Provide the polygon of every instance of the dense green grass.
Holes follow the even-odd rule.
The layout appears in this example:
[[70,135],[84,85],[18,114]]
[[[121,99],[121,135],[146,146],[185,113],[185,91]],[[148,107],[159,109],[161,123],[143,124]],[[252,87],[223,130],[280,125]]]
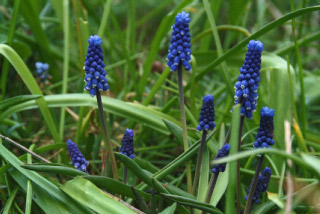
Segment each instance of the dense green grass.
[[[273,173],[267,194],[263,195],[261,202],[253,207],[252,213],[319,213],[320,143],[320,112],[319,15],[320,5],[315,1],[228,0],[202,1],[142,0],[114,1],[90,0],[18,0],[12,1],[0,0],[0,66],[0,134],[10,138],[53,163],[45,164],[6,141],[0,139],[0,210],[4,213],[105,213],[134,213],[134,208],[151,213],[201,213],[201,209],[211,213],[235,213],[236,193],[236,161],[240,160],[241,171],[240,190],[240,205],[243,210],[246,203],[244,199],[255,169],[258,154],[265,154],[264,166],[270,167]],[[231,114],[234,101],[234,85],[245,56],[246,46],[251,39],[261,40],[264,44],[257,111],[252,120],[245,119],[240,154],[232,148],[230,156],[218,162],[228,161],[226,172],[220,174],[209,205],[204,203],[211,175],[210,170],[218,150],[223,145],[229,126],[236,127],[232,130],[230,145],[238,145],[239,110],[237,106]],[[120,182],[110,178],[110,170],[107,166],[108,177],[101,175],[103,143],[102,132],[96,100],[83,91],[83,65],[88,46],[87,37],[95,34],[101,36],[110,91],[103,94],[102,103],[107,116],[107,122],[118,165]],[[183,71],[185,102],[189,143],[189,149],[184,152],[179,105],[177,75],[169,71],[165,64],[171,33],[171,26],[177,13],[183,10],[191,14],[190,28],[192,48],[192,72]],[[202,96],[212,94],[215,99],[216,129],[208,133],[198,189],[194,196],[187,192],[186,162],[190,160],[193,175],[201,134],[196,131]],[[275,109],[274,149],[253,150],[253,145],[260,119],[259,113],[263,105]],[[70,138],[77,144],[89,162],[88,175],[72,168],[65,143]],[[136,158],[132,160],[118,153],[125,128],[132,128],[136,134],[134,143]],[[35,64],[38,60],[50,64],[49,73],[52,77],[48,85],[41,82],[36,73]],[[129,168],[127,186],[121,182],[124,164]],[[116,201],[114,197],[122,198],[125,204]],[[104,194],[99,188],[111,194]],[[290,124],[285,128],[285,121]]]

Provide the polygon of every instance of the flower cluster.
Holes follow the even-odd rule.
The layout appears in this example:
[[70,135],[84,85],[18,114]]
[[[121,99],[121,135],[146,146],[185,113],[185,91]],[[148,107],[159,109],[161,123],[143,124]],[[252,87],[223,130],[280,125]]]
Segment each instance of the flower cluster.
[[50,76],[48,73],[49,65],[47,63],[37,62],[35,64],[37,70],[38,76],[42,81],[47,81]]
[[169,47],[169,52],[167,56],[168,63],[167,61],[168,68],[169,66],[171,70],[172,71],[177,71],[179,64],[181,63],[187,71],[191,71],[192,68],[190,64],[191,60],[191,47],[190,40],[189,25],[190,19],[189,14],[183,11],[183,12],[177,14],[175,18],[175,23],[172,27],[172,36],[170,41],[171,45]]
[[199,118],[199,126],[198,124],[197,129],[198,131],[205,130],[211,130],[215,128],[216,126],[214,122],[215,118],[214,107],[214,99],[212,95],[205,95],[202,100],[203,104],[201,108],[201,110]]
[[234,88],[235,88],[235,104],[241,103],[242,105],[241,110],[241,114],[245,116],[250,119],[253,117],[252,112],[256,111],[256,107],[258,96],[257,92],[260,80],[259,75],[260,77],[261,59],[261,53],[264,49],[263,42],[251,40],[248,45],[248,51],[247,51],[244,63],[240,69],[240,74]]
[[[260,174],[258,178],[258,179],[256,187],[252,201],[254,203],[258,204],[259,202],[259,198],[262,192],[266,192],[266,191],[268,187],[269,181],[270,183],[270,178],[272,173],[270,168],[266,167]],[[249,194],[249,193],[252,183],[251,183],[249,188],[247,194]],[[245,200],[248,200],[248,195],[245,198]]]
[[106,77],[107,73],[105,69],[104,70],[105,65],[103,62],[104,57],[103,54],[101,46],[102,42],[101,38],[99,36],[95,35],[89,37],[88,42],[89,44],[87,54],[85,59],[85,63],[84,68],[86,75],[84,81],[85,79],[86,84],[84,90],[90,91],[89,92],[91,96],[95,96],[97,91],[95,90],[103,91],[101,90],[108,91],[109,88],[108,83]]
[[[230,150],[230,146],[229,144],[225,144],[218,152],[216,158],[215,158],[216,160],[220,158],[228,156]],[[222,164],[217,164],[215,165],[214,163],[212,170],[210,170],[214,173],[224,172],[226,167],[226,163],[220,163]]]
[[120,148],[120,153],[125,155],[132,159],[134,158],[134,156],[133,137],[134,133],[133,130],[129,129],[126,129],[126,131],[122,140],[122,144]]
[[274,113],[274,109],[270,109],[267,107],[263,107],[261,110],[260,126],[257,133],[256,138],[257,139],[254,143],[254,147],[257,148],[268,148],[268,147],[273,145],[274,143],[273,136],[274,126],[273,121]]
[[80,151],[76,144],[69,139],[67,141],[67,147],[70,154],[72,161],[72,165],[73,163],[74,167],[81,171],[82,171],[86,172],[86,168],[88,164],[88,162],[84,157]]

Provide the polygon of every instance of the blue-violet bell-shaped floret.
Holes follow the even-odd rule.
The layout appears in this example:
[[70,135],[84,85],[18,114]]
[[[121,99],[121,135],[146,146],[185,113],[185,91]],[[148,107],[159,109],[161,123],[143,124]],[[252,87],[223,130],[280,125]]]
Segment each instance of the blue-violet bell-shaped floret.
[[267,107],[263,107],[261,110],[260,116],[260,126],[257,133],[256,137],[256,141],[254,143],[254,147],[257,148],[268,148],[274,144],[273,136],[274,126],[273,120],[274,114],[274,109],[271,109]]
[[[266,167],[260,174],[258,178],[258,179],[255,191],[253,197],[252,202],[256,204],[260,203],[259,202],[259,199],[262,192],[266,192],[267,189],[270,181],[270,176],[271,178],[272,173],[270,168]],[[252,185],[252,181],[248,190],[247,194],[249,194],[250,189]],[[245,196],[245,200],[247,201],[248,200],[248,196],[249,195]]]
[[49,65],[47,63],[37,62],[35,64],[37,71],[38,77],[43,81],[47,81],[47,79],[51,76],[48,73]]
[[122,143],[120,149],[120,153],[125,155],[132,159],[134,158],[134,154],[133,139],[134,134],[133,130],[129,129],[126,129],[126,131],[122,140]]
[[[229,144],[225,144],[218,152],[216,157],[215,160],[217,160],[223,157],[225,157],[229,155],[230,147],[230,145]],[[212,170],[210,170],[214,173],[224,172],[226,168],[226,163],[223,163],[219,164],[214,164]]]
[[185,69],[185,70],[189,71],[193,70],[190,64],[191,60],[191,47],[190,40],[189,25],[190,19],[189,14],[183,11],[183,12],[177,14],[175,18],[175,24],[172,25],[172,36],[170,41],[171,45],[169,47],[169,52],[167,56],[167,66],[171,68],[169,69],[172,71],[177,71],[179,64],[181,64]]
[[88,164],[88,162],[84,157],[75,143],[69,139],[67,141],[67,147],[70,154],[72,161],[72,165],[73,163],[74,167],[81,171],[82,171],[86,172],[86,168]]
[[199,126],[198,124],[197,129],[198,131],[205,130],[211,130],[215,128],[216,126],[214,122],[215,118],[214,105],[214,99],[212,95],[205,95],[203,98],[202,103],[203,101],[199,118]]
[[95,96],[97,91],[97,90],[102,91],[108,91],[109,89],[108,83],[106,77],[107,73],[105,69],[104,58],[101,45],[102,41],[100,37],[96,35],[94,35],[89,37],[88,42],[89,44],[84,66],[85,73],[86,75],[84,80],[86,83],[84,90],[89,91],[89,92],[91,96]]
[[264,49],[263,43],[259,41],[251,40],[248,45],[248,50],[246,54],[245,60],[240,70],[240,74],[234,88],[235,88],[235,104],[238,104],[240,100],[242,106],[241,109],[241,115],[245,115],[247,118],[251,119],[253,116],[252,111],[253,113],[256,109],[257,102],[258,96],[257,92],[260,80],[261,58],[261,53]]

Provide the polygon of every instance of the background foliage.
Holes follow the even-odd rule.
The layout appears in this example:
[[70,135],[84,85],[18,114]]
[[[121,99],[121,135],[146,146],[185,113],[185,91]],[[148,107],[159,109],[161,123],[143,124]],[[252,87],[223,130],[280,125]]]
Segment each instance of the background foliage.
[[[0,0],[0,35],[1,73],[0,132],[58,165],[20,165],[37,161],[3,140],[0,146],[0,203],[3,213],[42,213],[83,213],[102,212],[115,203],[113,198],[93,188],[94,184],[110,193],[127,196],[126,201],[139,209],[143,209],[138,197],[129,186],[135,187],[137,193],[151,205],[149,190],[154,189],[167,195],[156,197],[158,208],[162,213],[189,212],[182,205],[204,209],[214,213],[224,209],[227,202],[225,191],[229,181],[234,178],[234,174],[225,173],[220,175],[210,206],[202,203],[208,186],[208,169],[212,164],[217,151],[223,143],[226,131],[231,122],[231,109],[233,105],[233,87],[244,59],[246,47],[249,40],[256,39],[264,43],[265,50],[262,55],[262,68],[258,107],[268,106],[275,109],[275,150],[262,150],[266,155],[265,164],[272,169],[273,175],[267,194],[252,212],[259,213],[283,212],[287,200],[287,191],[294,189],[292,208],[295,213],[319,213],[319,189],[320,161],[318,157],[320,149],[319,115],[320,111],[319,28],[320,7],[317,1],[311,1],[231,0],[198,1],[150,0],[107,1],[97,0],[18,0],[12,1]],[[136,158],[131,162],[120,154],[116,155],[122,173],[124,163],[129,167],[128,186],[107,177],[101,177],[101,134],[96,101],[83,91],[83,66],[89,35],[101,35],[110,90],[103,98],[104,109],[108,114],[108,124],[115,151],[119,151],[120,142],[126,127],[134,129]],[[182,10],[189,12],[191,17],[190,30],[192,42],[192,73],[184,72],[185,96],[189,141],[193,144],[188,151],[183,152],[178,93],[177,76],[166,68],[165,61],[175,15]],[[197,198],[186,192],[185,161],[191,159],[194,168],[200,134],[196,132],[197,120],[201,106],[201,98],[208,93],[214,95],[217,129],[210,136],[205,154],[210,163],[203,166]],[[256,152],[252,148],[259,123],[259,114],[257,110],[252,120],[245,120],[242,153],[227,157],[228,162],[241,158],[241,170],[242,206],[246,205],[244,198],[254,172]],[[72,178],[85,175],[72,169],[66,151],[65,141],[69,138],[76,142],[89,162],[89,176]],[[36,77],[35,64],[38,60],[50,64],[49,73],[52,77],[49,84],[45,84]],[[119,214],[132,212],[127,206],[117,203]],[[287,142],[292,142],[292,154],[288,153],[285,139],[285,131],[289,134]],[[84,199],[83,192],[87,188],[94,197]],[[293,182],[290,187],[286,171],[292,175]],[[169,184],[165,190],[159,182]],[[292,168],[287,162],[290,158],[293,162]],[[285,130],[285,121],[291,125]]]

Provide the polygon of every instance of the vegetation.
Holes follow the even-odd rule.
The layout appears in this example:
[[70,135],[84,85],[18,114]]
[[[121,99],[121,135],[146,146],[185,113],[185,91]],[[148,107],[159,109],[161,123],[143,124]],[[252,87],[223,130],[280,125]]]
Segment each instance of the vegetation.
[[[318,1],[222,0],[184,0],[180,1],[134,0],[123,1],[101,0],[18,0],[12,1],[0,0],[0,59],[0,209],[2,213],[78,213],[120,213],[228,213],[319,213],[320,143],[320,114],[319,26],[320,6]],[[246,106],[241,97],[235,102],[235,87],[251,40],[261,41],[263,46],[257,104],[252,119],[241,108]],[[183,11],[190,14],[191,53],[185,48],[186,58],[191,57],[190,65],[180,60],[171,73],[166,61],[170,44],[174,41],[171,26],[177,22],[175,16]],[[86,55],[100,38],[109,90],[103,85],[100,92],[90,85],[89,92],[84,90],[90,80],[86,68]],[[213,111],[214,124],[198,124],[207,117],[201,110],[204,95],[213,95],[214,107],[206,107]],[[255,142],[264,135],[263,127],[270,131],[268,149]],[[207,96],[204,102],[213,102],[211,96]],[[268,120],[261,115],[264,111],[268,112]],[[94,42],[88,40],[91,35],[96,35]],[[68,152],[67,140],[72,151]],[[264,184],[270,181],[266,191]],[[256,185],[260,191],[254,191]],[[132,133],[134,140],[132,148]]]

